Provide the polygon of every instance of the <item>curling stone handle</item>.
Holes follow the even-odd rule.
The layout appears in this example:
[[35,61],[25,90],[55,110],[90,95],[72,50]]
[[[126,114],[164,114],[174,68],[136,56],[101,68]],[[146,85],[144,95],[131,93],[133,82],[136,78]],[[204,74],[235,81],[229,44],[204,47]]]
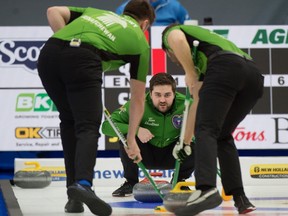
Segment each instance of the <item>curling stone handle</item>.
[[41,169],[41,167],[39,163],[40,162],[32,161],[28,161],[23,164],[27,165],[31,165],[35,166],[31,168],[32,167],[28,168],[25,168],[25,170],[32,170],[36,171]]
[[[181,190],[181,187],[184,186],[195,186],[195,182],[178,182],[175,186],[171,191],[172,192],[188,192],[186,191]],[[191,192],[190,190],[189,192]]]

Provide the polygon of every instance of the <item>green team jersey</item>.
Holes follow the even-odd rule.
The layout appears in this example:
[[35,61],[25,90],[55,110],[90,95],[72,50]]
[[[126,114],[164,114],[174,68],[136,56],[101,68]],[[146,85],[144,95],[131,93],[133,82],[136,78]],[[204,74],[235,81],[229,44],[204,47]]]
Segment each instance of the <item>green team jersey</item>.
[[[147,93],[145,103],[145,108],[143,116],[139,126],[147,129],[155,136],[148,142],[157,147],[162,148],[167,146],[175,142],[179,139],[181,129],[183,112],[185,108],[184,103],[185,99],[185,95],[180,93],[176,92],[174,101],[172,106],[170,110],[166,113],[162,113],[157,110],[154,106],[151,98],[149,93]],[[122,133],[125,135],[129,132],[128,131],[129,115],[130,101],[127,101],[123,106],[116,110],[111,114],[112,119],[117,125]],[[107,120],[105,120],[102,125],[102,133],[108,136],[117,136],[113,129]],[[191,101],[192,104],[192,98]]]
[[191,54],[193,49],[193,40],[199,40],[199,45],[197,49],[197,55],[196,64],[198,75],[199,76],[206,73],[208,57],[212,54],[218,51],[228,51],[236,53],[246,57],[248,59],[252,59],[251,56],[244,52],[233,43],[222,36],[212,31],[198,26],[188,25],[177,25],[172,27],[168,30],[164,36],[163,44],[167,49],[171,49],[167,41],[167,37],[172,30],[177,29],[181,30],[185,35],[191,49]]
[[150,49],[149,45],[144,34],[136,20],[129,16],[123,15],[118,15],[110,11],[91,8],[69,7],[71,14],[71,20],[66,26],[55,33],[52,37],[68,41],[74,38],[80,39],[82,43],[87,43],[97,48],[99,54],[102,60],[102,70],[107,71],[114,70],[127,63],[131,63],[130,70],[131,78],[145,82],[149,67]]

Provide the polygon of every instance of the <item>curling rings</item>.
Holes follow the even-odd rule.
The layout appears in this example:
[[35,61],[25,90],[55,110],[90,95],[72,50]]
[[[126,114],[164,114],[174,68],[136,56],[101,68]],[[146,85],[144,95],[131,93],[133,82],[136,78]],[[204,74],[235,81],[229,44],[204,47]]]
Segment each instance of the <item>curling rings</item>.
[[26,168],[22,170],[15,172],[13,180],[15,185],[22,188],[43,188],[48,186],[51,184],[52,178],[50,172],[41,169],[40,164],[37,162],[25,162],[25,165],[31,165],[35,166],[31,168]]
[[[159,195],[155,190],[153,186],[147,178],[144,178],[143,180],[138,183],[134,185],[133,190],[133,195],[135,199],[136,200],[140,202],[147,203],[156,203],[163,202],[162,198]],[[155,180],[156,185],[157,187],[161,192],[164,196],[170,192],[172,188],[172,186],[168,181],[162,180]],[[150,173],[150,175],[154,177],[157,176],[162,176],[162,173]]]

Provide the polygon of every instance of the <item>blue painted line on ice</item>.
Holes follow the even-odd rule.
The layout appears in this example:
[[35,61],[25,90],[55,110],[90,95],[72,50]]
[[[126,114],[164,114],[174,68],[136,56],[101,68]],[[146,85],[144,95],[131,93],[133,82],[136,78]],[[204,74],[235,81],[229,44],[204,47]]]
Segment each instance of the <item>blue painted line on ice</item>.
[[129,208],[136,208],[149,209],[153,209],[158,206],[163,205],[162,201],[161,203],[144,203],[136,201],[127,201],[125,202],[117,202],[109,203],[112,207]]

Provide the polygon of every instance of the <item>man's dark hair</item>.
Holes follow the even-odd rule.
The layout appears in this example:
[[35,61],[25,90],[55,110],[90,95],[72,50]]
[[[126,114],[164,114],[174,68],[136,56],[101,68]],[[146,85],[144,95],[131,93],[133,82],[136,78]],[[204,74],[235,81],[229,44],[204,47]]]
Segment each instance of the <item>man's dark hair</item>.
[[174,78],[169,74],[162,72],[164,73],[159,73],[154,75],[150,80],[150,86],[149,88],[151,93],[153,91],[154,87],[154,86],[163,85],[170,85],[172,88],[173,93],[175,94],[176,90],[176,82]]
[[173,27],[178,25],[180,24],[172,24],[168,25],[163,31],[162,34],[162,49],[165,51],[167,51],[167,47],[165,47],[164,43],[164,39],[166,38],[164,38],[167,31]]
[[149,20],[149,23],[151,26],[155,19],[155,14],[154,9],[147,0],[130,0],[126,6],[125,6],[123,14],[126,15],[130,16],[139,21],[147,19]]

